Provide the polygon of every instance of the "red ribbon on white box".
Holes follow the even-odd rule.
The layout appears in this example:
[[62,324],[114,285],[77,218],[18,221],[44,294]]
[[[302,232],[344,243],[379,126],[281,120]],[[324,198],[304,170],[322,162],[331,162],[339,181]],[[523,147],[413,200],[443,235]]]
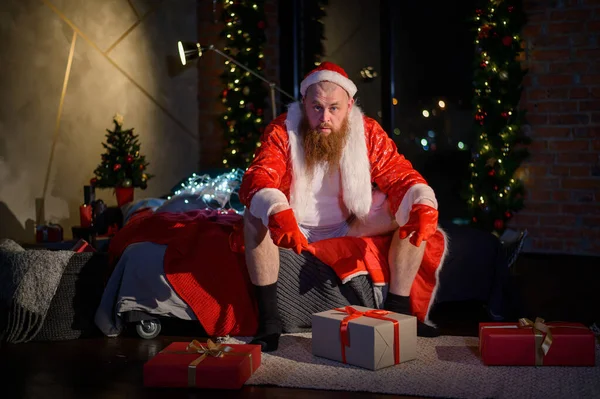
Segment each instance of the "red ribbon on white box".
[[389,321],[394,324],[394,364],[400,364],[399,321],[385,316],[391,313],[390,311],[376,309],[362,312],[350,306],[347,306],[343,308],[337,308],[334,310],[349,314],[341,321],[340,328],[340,332],[342,355],[342,362],[346,364],[346,346],[350,347],[348,328],[348,323],[352,320],[361,317],[369,317],[381,320]]

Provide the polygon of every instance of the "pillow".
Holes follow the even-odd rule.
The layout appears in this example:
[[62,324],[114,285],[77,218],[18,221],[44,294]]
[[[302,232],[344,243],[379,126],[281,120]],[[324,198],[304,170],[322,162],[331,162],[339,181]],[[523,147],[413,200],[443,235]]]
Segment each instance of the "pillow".
[[[175,196],[168,200],[163,203],[156,211],[157,213],[166,212],[171,212],[175,213],[184,212],[192,210],[211,208],[210,204],[197,194],[186,193]],[[214,205],[218,208],[218,203]]]
[[123,225],[125,225],[133,214],[134,213],[144,208],[150,208],[154,211],[160,207],[165,201],[164,199],[156,198],[148,198],[140,200],[131,202],[122,206],[121,211],[123,215]]

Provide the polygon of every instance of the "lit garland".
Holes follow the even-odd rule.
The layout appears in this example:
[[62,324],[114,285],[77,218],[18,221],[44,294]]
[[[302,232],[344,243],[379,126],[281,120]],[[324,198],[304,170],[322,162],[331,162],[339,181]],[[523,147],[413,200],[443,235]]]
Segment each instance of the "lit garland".
[[[224,210],[232,210],[238,212],[232,204],[232,196],[237,195],[242,179],[244,172],[242,169],[235,169],[230,172],[222,174],[214,178],[207,174],[201,175],[194,173],[189,177],[174,191],[172,196],[167,196],[170,201],[173,197],[192,197],[194,201],[201,201],[207,209]],[[186,198],[185,203],[190,201]]]
[[[225,167],[238,168],[246,168],[252,160],[261,135],[265,127],[264,111],[268,92],[264,82],[227,60],[225,64],[225,70],[221,75],[221,79],[225,86],[220,97],[226,109],[221,118],[227,144],[225,150],[222,163]],[[266,18],[264,10],[264,0],[247,1],[243,0],[224,0],[223,21],[225,26],[221,34],[226,40],[224,52],[255,72],[261,74],[264,68],[264,59],[263,48],[266,42],[265,32],[266,24]]]
[[467,191],[467,198],[472,216],[472,224],[499,235],[505,230],[507,221],[518,211],[523,208],[524,184],[514,174],[528,154],[527,149],[521,145],[530,142],[521,129],[525,121],[525,111],[518,109],[522,88],[522,81],[527,71],[522,68],[518,58],[522,50],[520,33],[526,21],[521,0],[483,0],[485,5],[477,9],[475,19],[478,25],[475,43],[476,52],[474,112],[476,141],[473,149],[474,153],[471,164],[471,179]]

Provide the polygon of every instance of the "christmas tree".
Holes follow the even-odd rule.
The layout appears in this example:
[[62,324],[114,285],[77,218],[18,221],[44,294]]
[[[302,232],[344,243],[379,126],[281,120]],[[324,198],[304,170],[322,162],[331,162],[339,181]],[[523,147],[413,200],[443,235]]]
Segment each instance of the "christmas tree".
[[120,187],[138,187],[143,189],[147,189],[147,181],[154,176],[146,173],[147,163],[144,156],[140,154],[140,144],[137,135],[133,133],[134,128],[122,130],[123,117],[117,113],[113,118],[114,130],[107,129],[106,142],[102,144],[106,151],[101,157],[101,164],[95,169],[94,173],[95,177],[91,179],[91,185],[99,188]]
[[[268,92],[264,82],[227,60],[221,78],[225,87],[221,94],[221,100],[226,109],[221,118],[227,143],[222,163],[224,167],[246,169],[252,159],[262,133],[266,125],[264,114]],[[225,0],[222,18],[225,26],[221,34],[227,41],[223,51],[253,71],[262,74],[265,64],[263,50],[266,40],[265,32],[266,24],[266,17],[264,9],[264,0],[247,1],[243,0]]]
[[472,224],[500,236],[506,228],[506,222],[523,207],[524,184],[518,178],[518,170],[521,164],[528,156],[526,145],[530,140],[524,133],[522,127],[525,122],[525,111],[518,108],[522,87],[522,81],[527,71],[521,67],[522,40],[521,31],[527,19],[522,6],[522,0],[481,0],[481,5],[476,10],[475,20],[477,27],[475,43],[476,61],[474,81],[475,91],[474,102],[475,142],[471,168],[471,178],[467,190],[467,200],[471,210]]

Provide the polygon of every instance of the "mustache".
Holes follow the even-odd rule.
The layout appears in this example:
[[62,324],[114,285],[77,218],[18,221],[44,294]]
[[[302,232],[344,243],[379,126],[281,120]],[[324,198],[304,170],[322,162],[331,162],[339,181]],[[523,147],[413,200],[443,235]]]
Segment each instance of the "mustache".
[[333,126],[327,123],[322,123],[318,125],[318,128],[326,128],[331,129],[332,127]]

